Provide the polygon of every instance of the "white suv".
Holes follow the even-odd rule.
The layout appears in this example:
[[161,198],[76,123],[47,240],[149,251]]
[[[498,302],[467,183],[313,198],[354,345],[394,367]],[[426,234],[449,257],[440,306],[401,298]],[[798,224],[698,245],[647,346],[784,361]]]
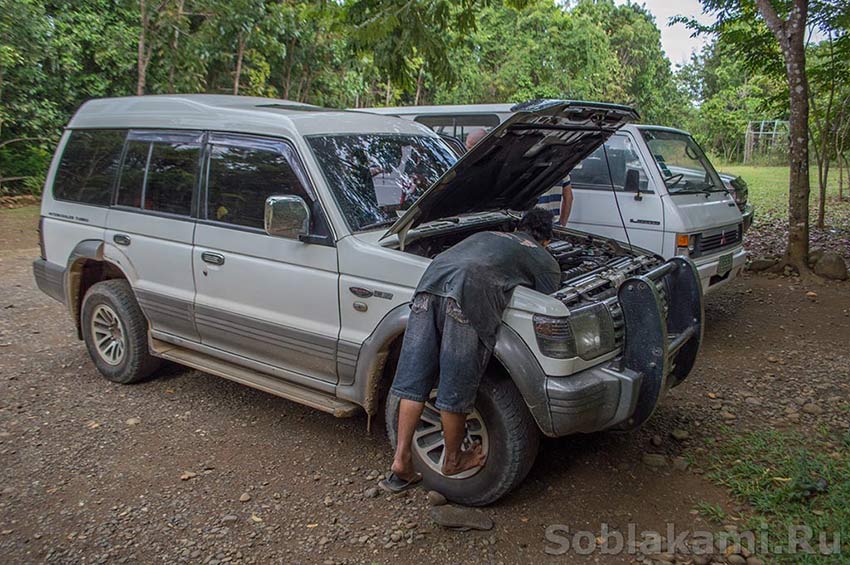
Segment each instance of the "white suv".
[[[42,256],[33,266],[41,290],[65,304],[100,373],[113,382],[132,383],[150,376],[163,358],[221,376],[344,417],[363,411],[371,417],[385,407],[391,441],[399,399],[386,394],[393,376],[413,290],[432,256],[479,230],[512,230],[519,210],[524,209],[635,114],[629,107],[545,100],[513,115],[459,161],[437,135],[422,125],[397,118],[322,109],[280,100],[204,95],[97,99],[80,107],[60,141],[45,185],[40,226]],[[687,258],[664,260],[650,253],[625,248],[611,240],[559,228],[550,249],[564,270],[562,288],[550,297],[520,286],[505,313],[495,352],[466,427],[488,452],[485,467],[455,478],[441,476],[442,436],[433,406],[428,406],[416,435],[415,459],[429,486],[464,504],[488,504],[518,485],[534,462],[540,431],[548,436],[636,427],[646,420],[666,391],[683,380],[693,366],[702,336],[702,295],[696,269]]]

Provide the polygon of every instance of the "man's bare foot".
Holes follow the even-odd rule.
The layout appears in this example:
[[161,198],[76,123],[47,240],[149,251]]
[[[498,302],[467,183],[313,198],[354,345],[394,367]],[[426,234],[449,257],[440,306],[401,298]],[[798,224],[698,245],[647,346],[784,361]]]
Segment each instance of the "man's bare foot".
[[461,450],[456,457],[451,457],[447,456],[442,467],[442,473],[446,476],[453,476],[483,465],[486,459],[486,455],[483,451],[481,444],[477,441],[467,451]]
[[396,476],[405,481],[409,481],[415,478],[417,475],[412,462],[412,457],[406,461],[394,459],[390,469]]

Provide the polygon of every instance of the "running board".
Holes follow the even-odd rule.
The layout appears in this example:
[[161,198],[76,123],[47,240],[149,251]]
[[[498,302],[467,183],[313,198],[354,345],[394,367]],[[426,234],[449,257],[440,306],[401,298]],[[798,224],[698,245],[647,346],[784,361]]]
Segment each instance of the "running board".
[[353,416],[362,409],[357,405],[305,387],[286,382],[280,379],[198,352],[156,339],[150,339],[151,346],[156,356],[208,373],[234,381],[333,415],[339,419]]

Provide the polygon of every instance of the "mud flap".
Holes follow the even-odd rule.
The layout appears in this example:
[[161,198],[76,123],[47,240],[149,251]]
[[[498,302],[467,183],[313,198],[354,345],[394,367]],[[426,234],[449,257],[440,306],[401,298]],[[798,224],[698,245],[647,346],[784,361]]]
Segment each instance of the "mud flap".
[[[623,366],[641,374],[640,388],[632,417],[621,425],[622,429],[636,429],[651,416],[667,389],[682,382],[693,366],[702,339],[703,327],[702,293],[697,271],[690,260],[676,257],[642,276],[629,278],[619,287],[618,296],[625,323],[625,339],[622,362]],[[664,288],[663,296],[658,287]]]

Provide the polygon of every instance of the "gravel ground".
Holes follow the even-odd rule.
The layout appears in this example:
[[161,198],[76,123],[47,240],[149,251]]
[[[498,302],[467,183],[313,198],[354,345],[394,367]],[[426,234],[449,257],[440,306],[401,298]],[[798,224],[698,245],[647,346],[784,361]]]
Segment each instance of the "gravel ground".
[[[498,563],[565,560],[545,554],[545,528],[557,523],[597,533],[604,522],[611,528],[663,531],[669,522],[684,530],[709,527],[693,507],[703,503],[744,510],[700,474],[699,459],[725,424],[739,430],[751,427],[848,428],[850,285],[834,283],[806,290],[787,278],[747,277],[707,300],[707,334],[699,365],[688,381],[672,393],[644,429],[631,435],[603,434],[544,441],[537,462],[524,485],[485,512],[496,524],[489,532],[442,530],[429,519],[427,495],[420,490],[392,498],[375,491],[378,475],[389,466],[390,452],[382,428],[367,433],[365,416],[341,420],[219,378],[175,366],[166,367],[155,380],[132,386],[112,385],[97,374],[62,307],[36,290],[29,265],[37,252],[28,232],[1,215],[0,232],[20,231],[21,237],[6,238],[0,259],[0,560],[11,563],[238,562],[368,563],[458,561]],[[569,561],[630,563],[635,556],[570,556]]]

